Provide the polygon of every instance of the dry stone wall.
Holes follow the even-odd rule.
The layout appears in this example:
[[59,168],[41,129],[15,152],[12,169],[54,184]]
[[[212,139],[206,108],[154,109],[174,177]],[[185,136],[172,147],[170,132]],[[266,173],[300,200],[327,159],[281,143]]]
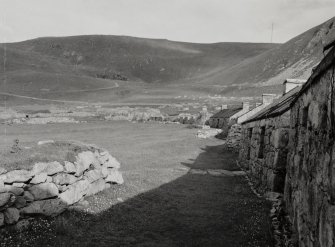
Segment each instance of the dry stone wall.
[[284,182],[286,170],[286,163],[288,150],[289,132],[289,119],[290,113],[287,112],[282,115],[277,117],[256,121],[244,124],[241,131],[242,132],[239,156],[240,164],[247,170],[249,174],[258,184],[259,189],[282,193],[284,189]]
[[319,247],[328,246],[326,247],[335,246],[335,164],[334,157],[335,153],[334,136],[335,120],[334,77],[334,71],[335,67],[333,62],[332,67],[316,78],[314,84],[301,95],[292,107],[291,112],[290,149],[288,164],[284,198],[286,203],[286,207],[292,220],[293,225],[296,231],[300,246],[314,246]]
[[234,151],[235,152],[239,152],[239,148],[242,135],[242,126],[239,124],[233,124],[229,130],[227,138],[227,142],[226,143],[228,150]]
[[55,216],[63,212],[70,206],[82,200],[84,196],[92,195],[112,186],[110,184],[123,184],[123,177],[119,170],[120,166],[119,162],[105,150],[97,148],[90,147],[90,150],[81,152],[76,155],[73,162],[68,161],[62,162],[36,162],[31,170],[14,170],[10,171],[0,168],[0,226],[16,224],[19,220],[36,215],[51,216]]

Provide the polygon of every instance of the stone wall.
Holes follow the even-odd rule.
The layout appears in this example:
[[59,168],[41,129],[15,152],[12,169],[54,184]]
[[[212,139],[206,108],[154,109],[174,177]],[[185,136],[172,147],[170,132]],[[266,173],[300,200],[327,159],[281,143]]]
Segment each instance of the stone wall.
[[288,160],[287,173],[284,197],[288,211],[299,240],[301,246],[335,246],[335,162],[333,157],[335,153],[334,138],[335,119],[334,112],[335,107],[334,92],[334,62],[330,68],[314,79],[314,83],[302,94],[294,104],[291,110],[290,151]]
[[259,189],[264,190],[282,193],[284,190],[284,182],[286,170],[286,163],[288,150],[287,146],[289,139],[289,119],[290,113],[289,111],[277,117],[247,123],[242,125],[242,133],[239,156],[240,164],[247,170],[249,174],[257,183]]
[[227,140],[226,144],[229,151],[230,150],[234,152],[239,152],[240,143],[242,136],[242,126],[239,124],[233,124],[230,128],[228,132]]
[[0,226],[15,224],[21,219],[37,215],[50,216],[55,216],[61,213],[72,205],[80,201],[83,197],[95,194],[111,186],[111,184],[123,184],[123,178],[119,171],[120,163],[105,150],[90,146],[86,151],[79,152],[71,161],[57,162],[59,161],[47,162],[38,162],[34,164],[32,169],[24,170],[23,169],[10,171],[0,168]]

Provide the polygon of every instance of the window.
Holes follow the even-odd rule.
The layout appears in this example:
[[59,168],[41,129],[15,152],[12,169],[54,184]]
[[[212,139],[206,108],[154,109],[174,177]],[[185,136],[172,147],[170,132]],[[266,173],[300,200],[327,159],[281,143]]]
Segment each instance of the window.
[[265,126],[261,127],[260,140],[259,147],[258,158],[263,159],[264,157],[264,149],[265,143],[264,145],[265,133],[265,127],[263,127]]
[[309,107],[308,106],[303,108],[302,117],[302,126],[305,128],[307,128],[308,118],[308,111]]

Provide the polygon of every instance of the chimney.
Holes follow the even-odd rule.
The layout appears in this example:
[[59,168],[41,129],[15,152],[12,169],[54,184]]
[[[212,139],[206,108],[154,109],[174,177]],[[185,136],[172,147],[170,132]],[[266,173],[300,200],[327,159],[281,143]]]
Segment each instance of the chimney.
[[221,106],[221,110],[228,109],[228,107],[226,103],[225,105],[223,105]]
[[250,107],[250,106],[249,102],[243,102],[242,105],[243,110],[247,110],[248,111]]
[[277,96],[276,94],[262,94],[262,103],[265,104],[271,104]]
[[307,80],[297,79],[286,79],[283,84],[283,95],[284,95],[293,89],[297,87],[299,87],[303,85],[306,81]]

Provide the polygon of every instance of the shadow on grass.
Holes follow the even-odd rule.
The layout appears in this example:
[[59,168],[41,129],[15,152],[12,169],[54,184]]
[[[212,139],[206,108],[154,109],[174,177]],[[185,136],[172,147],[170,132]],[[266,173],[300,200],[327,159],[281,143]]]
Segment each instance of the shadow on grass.
[[[253,195],[243,177],[216,177],[208,175],[199,175],[188,173],[179,178],[150,191],[138,195],[121,203],[117,204],[98,214],[89,214],[78,211],[67,211],[52,222],[49,230],[41,230],[41,237],[36,237],[33,242],[29,242],[29,246],[203,246],[272,246],[268,219],[269,205],[263,200]],[[222,146],[208,146],[191,164],[182,163],[191,168],[204,169],[215,168],[231,170],[236,170],[234,154],[224,151]],[[112,189],[101,193],[101,196],[111,193]]]

